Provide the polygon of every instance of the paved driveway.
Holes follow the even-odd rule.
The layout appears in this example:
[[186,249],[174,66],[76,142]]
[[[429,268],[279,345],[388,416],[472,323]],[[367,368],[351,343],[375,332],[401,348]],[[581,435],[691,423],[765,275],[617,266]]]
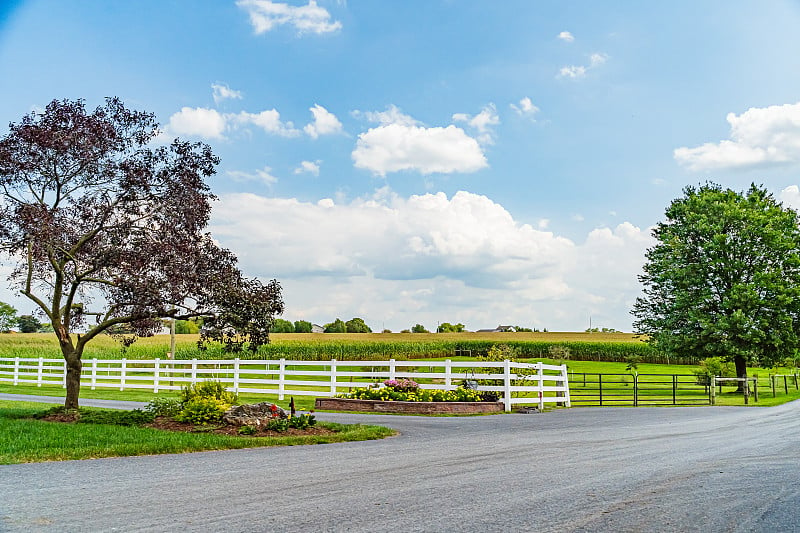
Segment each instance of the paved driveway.
[[0,466],[0,531],[631,531],[796,531],[800,529],[800,402],[773,408],[583,408],[538,414],[451,418],[318,414],[321,420],[379,423],[399,429],[401,436],[380,441],[22,465]]

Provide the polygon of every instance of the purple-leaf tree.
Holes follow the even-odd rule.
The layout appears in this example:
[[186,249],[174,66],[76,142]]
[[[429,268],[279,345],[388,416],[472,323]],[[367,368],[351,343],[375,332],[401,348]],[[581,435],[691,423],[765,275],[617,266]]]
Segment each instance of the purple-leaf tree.
[[150,336],[161,328],[163,318],[185,319],[202,316],[208,326],[201,338],[222,341],[230,351],[246,346],[253,351],[269,340],[268,333],[274,317],[284,311],[280,285],[274,280],[266,284],[244,277],[237,267],[235,255],[216,244],[206,230],[213,197],[203,179],[214,174],[219,161],[208,145],[175,140],[171,145],[152,146],[159,129],[153,114],[128,110],[116,97],[88,113],[83,101],[52,101],[43,112],[34,112],[9,125],[9,133],[0,139],[0,252],[15,265],[10,281],[50,320],[67,365],[65,408],[78,407],[82,353],[87,343],[101,333],[115,331],[121,324],[138,336]]

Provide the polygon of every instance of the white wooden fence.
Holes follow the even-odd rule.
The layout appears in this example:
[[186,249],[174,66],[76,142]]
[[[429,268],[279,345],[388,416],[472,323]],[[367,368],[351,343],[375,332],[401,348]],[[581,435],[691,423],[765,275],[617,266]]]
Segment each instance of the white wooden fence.
[[[516,404],[534,404],[543,410],[546,403],[555,403],[570,407],[570,399],[566,365],[557,366],[540,363],[530,364],[513,362],[411,361],[344,361],[242,360],[174,360],[166,359],[144,360],[121,360],[91,359],[83,362],[81,384],[90,388],[149,389],[155,392],[179,390],[187,384],[210,379],[217,380],[227,385],[229,390],[240,393],[272,394],[283,400],[286,395],[332,397],[358,387],[364,387],[390,379],[408,378],[419,382],[422,389],[454,390],[466,380],[494,380],[497,385],[478,385],[477,390],[498,392],[508,412]],[[0,358],[0,381],[15,384],[56,385],[65,386],[66,366],[64,359],[26,358]]]

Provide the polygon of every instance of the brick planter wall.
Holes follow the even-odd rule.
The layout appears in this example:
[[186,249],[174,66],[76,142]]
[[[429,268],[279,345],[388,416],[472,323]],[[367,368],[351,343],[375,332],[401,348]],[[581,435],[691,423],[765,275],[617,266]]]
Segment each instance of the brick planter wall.
[[365,412],[392,413],[425,414],[471,414],[504,412],[504,406],[503,402],[414,402],[348,399],[336,398],[316,398],[315,409],[320,410],[360,411]]

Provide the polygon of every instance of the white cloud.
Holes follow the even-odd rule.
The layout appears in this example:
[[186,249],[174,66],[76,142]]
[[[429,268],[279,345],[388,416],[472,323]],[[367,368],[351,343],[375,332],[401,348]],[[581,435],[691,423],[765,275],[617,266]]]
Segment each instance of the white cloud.
[[561,31],[557,36],[557,38],[566,42],[572,42],[575,40],[573,35],[568,31]]
[[382,177],[387,173],[405,170],[416,170],[423,174],[465,172],[473,172],[489,166],[477,140],[465,133],[463,129],[450,125],[446,127],[424,127],[418,122],[392,105],[386,112],[368,112],[363,115],[380,125],[360,134],[355,148],[351,154],[356,167],[369,170]]
[[256,113],[241,112],[237,114],[228,116],[234,121],[242,125],[252,124],[261,128],[268,133],[286,137],[295,137],[300,135],[300,131],[295,128],[292,122],[282,122],[280,119],[280,114],[276,109],[271,109]]
[[800,210],[800,188],[796,185],[792,185],[785,188],[779,193],[778,197],[781,202],[787,206],[792,208],[796,210]]
[[250,181],[254,181],[263,183],[267,185],[271,185],[277,182],[279,180],[271,174],[272,169],[266,165],[263,169],[252,172],[248,172],[232,170],[226,171],[226,174],[235,181],[243,182]]
[[557,78],[582,79],[587,75],[588,71],[596,68],[606,63],[609,57],[606,53],[592,53],[589,57],[589,65],[571,65],[562,67],[557,75]]
[[724,169],[759,168],[772,165],[797,165],[800,161],[800,102],[793,104],[776,105],[763,108],[751,108],[740,115],[729,113],[726,118],[730,126],[730,139],[714,143],[706,143],[695,148],[681,147],[674,150],[674,157],[677,162],[692,171]]
[[251,113],[243,111],[235,114],[219,113],[216,109],[183,107],[181,111],[172,115],[160,139],[165,140],[170,136],[184,135],[201,137],[208,139],[223,139],[226,131],[233,130],[241,126],[254,125],[271,134],[287,137],[297,137],[301,132],[295,128],[292,122],[281,122],[279,113],[276,109],[267,110],[257,113]]
[[298,167],[294,169],[294,174],[308,173],[318,177],[320,173],[320,165],[321,161],[317,160],[316,162],[308,161],[302,161]]
[[219,139],[223,138],[227,125],[226,117],[213,109],[184,107],[179,111],[171,116],[166,129],[172,135],[181,135],[196,136],[211,139]]
[[314,118],[313,122],[308,124],[304,127],[304,131],[311,137],[315,139],[322,135],[342,133],[342,124],[335,115],[316,103],[310,110]]
[[586,66],[581,66],[573,65],[562,67],[559,71],[558,77],[566,78],[577,79],[585,77],[586,73]]
[[218,103],[226,99],[242,99],[243,95],[241,91],[231,89],[227,84],[212,84],[211,86],[213,93],[212,95],[215,103],[219,104]]
[[483,145],[494,144],[494,132],[493,127],[500,124],[499,116],[497,114],[495,104],[489,103],[476,115],[472,116],[462,113],[453,114],[451,119],[455,122],[464,122],[474,129],[478,132],[477,140]]
[[278,26],[285,25],[292,26],[301,34],[309,33],[320,34],[335,32],[342,28],[341,21],[332,20],[331,14],[325,8],[318,6],[315,0],[310,0],[307,5],[297,6],[292,6],[286,3],[274,2],[267,0],[239,0],[236,4],[246,10],[248,14],[255,33],[260,34],[268,32]]
[[278,278],[284,286],[288,318],[326,322],[338,316],[363,316],[374,328],[382,323],[395,330],[413,325],[454,319],[475,329],[507,322],[573,330],[582,326],[589,312],[607,327],[630,328],[629,308],[640,290],[636,278],[642,265],[644,249],[652,242],[647,233],[627,223],[591,231],[582,245],[544,230],[545,220],[540,218],[538,229],[517,221],[504,207],[484,196],[462,191],[448,198],[443,192],[402,198],[385,188],[371,196],[347,202],[325,198],[315,203],[245,194],[224,195],[214,208],[212,228],[214,236],[238,255],[247,275]]
[[513,109],[518,115],[523,116],[527,116],[534,120],[536,120],[532,118],[541,110],[536,106],[534,105],[529,97],[524,97],[519,101],[519,105],[510,104],[511,109]]
[[594,53],[590,55],[590,68],[594,68],[603,64],[607,61],[609,55],[602,53]]

